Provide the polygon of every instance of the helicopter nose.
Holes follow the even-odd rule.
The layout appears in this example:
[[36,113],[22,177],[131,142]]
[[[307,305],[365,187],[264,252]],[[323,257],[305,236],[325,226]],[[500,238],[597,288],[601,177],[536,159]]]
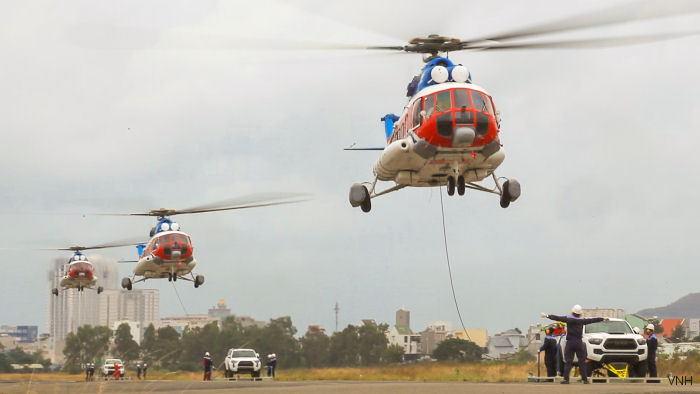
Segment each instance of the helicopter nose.
[[473,142],[475,138],[475,130],[471,127],[458,126],[455,129],[453,141],[453,147],[466,147],[470,146]]

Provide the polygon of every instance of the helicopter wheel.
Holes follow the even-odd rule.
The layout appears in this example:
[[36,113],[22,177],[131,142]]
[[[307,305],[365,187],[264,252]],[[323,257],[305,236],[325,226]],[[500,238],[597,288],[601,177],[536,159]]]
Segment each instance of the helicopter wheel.
[[464,177],[460,175],[457,180],[457,191],[460,196],[463,196],[465,193],[466,185]]
[[361,208],[363,212],[370,212],[371,208],[371,200],[369,196],[369,194],[363,201],[361,204]]
[[52,294],[56,296],[58,296],[58,290],[57,288],[53,288],[52,290]]
[[102,286],[98,286],[97,290],[97,294],[99,294],[104,291],[104,288]]
[[447,179],[447,193],[449,196],[453,196],[455,191],[455,178],[451,176],[448,176]]
[[177,274],[172,274],[172,280],[173,282],[177,280]]
[[121,284],[122,288],[129,290],[132,290],[132,286],[133,284],[131,279],[127,277],[125,278],[123,278]]
[[507,208],[511,202],[515,201],[520,195],[521,190],[520,185],[518,181],[514,179],[509,179],[504,182],[502,188],[502,192],[500,202],[501,208]]
[[194,287],[197,288],[203,284],[204,282],[204,276],[202,275],[197,275],[194,280]]
[[170,273],[168,273],[168,280],[169,282],[172,281],[172,274]]

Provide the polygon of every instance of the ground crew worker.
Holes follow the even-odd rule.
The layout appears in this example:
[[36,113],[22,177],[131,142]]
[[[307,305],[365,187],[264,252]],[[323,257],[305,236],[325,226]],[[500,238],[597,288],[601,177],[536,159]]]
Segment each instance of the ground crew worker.
[[539,349],[540,352],[545,351],[545,358],[544,360],[547,371],[547,376],[552,377],[556,376],[556,366],[557,344],[556,340],[552,334],[554,330],[552,327],[545,328],[545,334],[546,334],[544,342]]
[[562,322],[557,322],[552,335],[555,337],[558,337],[557,342],[557,352],[555,357],[556,361],[556,371],[558,376],[563,376],[563,368],[564,366],[562,361],[563,357],[562,358],[563,351],[561,348],[561,342],[562,338],[566,335],[565,324]]
[[93,380],[93,378],[95,370],[95,365],[94,363],[90,363],[88,368],[89,372],[89,376],[90,380]]
[[277,361],[276,354],[273,353],[268,355],[267,365],[268,369],[268,376],[275,377],[275,370]]
[[573,363],[574,353],[578,359],[580,375],[584,384],[588,384],[585,360],[587,356],[586,347],[582,340],[583,326],[589,324],[609,319],[607,318],[582,318],[582,307],[578,304],[573,306],[570,314],[566,316],[549,315],[543,312],[541,316],[552,320],[564,322],[567,326],[566,345],[564,351],[565,364],[562,384],[569,384],[569,376]]
[[85,381],[87,381],[89,380],[90,364],[91,363],[87,363],[85,366],[85,373],[86,373],[85,377]]
[[114,379],[116,380],[120,380],[121,376],[120,368],[119,364],[115,362],[114,365]]
[[202,380],[211,380],[212,362],[212,360],[209,352],[206,352],[202,360],[204,369],[204,379]]
[[645,332],[648,336],[647,341],[648,354],[647,359],[647,363],[648,367],[649,377],[657,377],[656,353],[658,346],[658,341],[654,333],[655,328],[653,324],[649,323],[645,328]]
[[147,363],[144,362],[143,367],[143,377],[144,381],[146,379],[147,369]]
[[137,379],[141,380],[141,374],[142,368],[141,363],[137,363]]

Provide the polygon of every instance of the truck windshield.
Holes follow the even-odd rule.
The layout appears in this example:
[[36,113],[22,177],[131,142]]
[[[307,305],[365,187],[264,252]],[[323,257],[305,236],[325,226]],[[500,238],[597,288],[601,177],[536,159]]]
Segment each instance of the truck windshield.
[[235,358],[248,357],[255,358],[256,356],[255,352],[250,350],[235,350],[237,351],[233,351],[232,357]]
[[629,333],[633,333],[626,321],[604,321],[602,322],[593,323],[585,326],[585,331],[587,334],[596,333],[624,334]]

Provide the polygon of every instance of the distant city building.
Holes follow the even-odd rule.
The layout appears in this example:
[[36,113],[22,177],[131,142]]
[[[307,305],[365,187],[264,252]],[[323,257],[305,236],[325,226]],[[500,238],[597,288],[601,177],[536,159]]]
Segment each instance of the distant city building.
[[[88,256],[94,267],[94,273],[97,278],[97,286],[101,286],[105,289],[102,294],[98,295],[95,290],[87,289],[80,293],[73,289],[60,289],[60,281],[66,272],[68,257],[53,260],[48,275],[48,291],[46,292],[49,302],[47,325],[49,335],[50,349],[49,356],[53,362],[60,362],[63,358],[64,339],[71,332],[75,332],[79,326],[86,325],[112,327],[115,322],[125,320],[138,322],[142,330],[151,323],[159,323],[159,291],[152,289],[135,289],[131,291],[120,290],[118,273],[116,261],[102,258],[98,256]],[[53,288],[59,288],[59,296],[53,296],[49,290]],[[141,336],[142,332],[137,333],[131,332],[135,336]]]
[[544,339],[546,335],[544,329],[548,324],[537,323],[537,324],[529,326],[526,336],[528,342],[527,349],[529,353],[536,356],[539,351],[540,346],[544,343]]
[[0,327],[0,335],[6,335],[12,337],[16,339],[18,343],[31,343],[37,341],[38,337],[38,326],[29,326],[25,325],[21,326],[10,326],[4,325]]
[[459,330],[455,330],[453,336],[460,339],[470,340],[480,347],[484,349],[486,348],[488,336],[486,329],[467,329],[465,333],[464,328]]
[[692,318],[690,319],[686,319],[686,325],[687,323],[686,332],[686,337],[691,340],[696,337],[700,335],[700,319],[696,318]]
[[410,321],[410,312],[402,308],[396,312],[396,324],[389,329],[385,334],[390,345],[398,345],[404,347],[404,360],[417,360],[419,353],[419,347],[422,336],[414,334],[411,330],[409,325]]
[[206,314],[189,314],[184,316],[173,316],[160,319],[158,328],[169,326],[176,330],[181,336],[187,328],[203,327],[213,322],[218,322],[218,319],[213,318]]
[[517,329],[512,329],[496,334],[488,338],[487,347],[488,351],[486,357],[493,359],[498,359],[507,358],[511,356],[522,348],[527,348],[527,338]]
[[213,318],[220,320],[224,320],[227,316],[231,315],[231,310],[227,307],[226,303],[223,299],[218,302],[216,306],[214,306],[208,310],[208,315]]
[[597,307],[595,308],[587,308],[582,309],[583,315],[585,317],[603,317],[624,319],[625,313],[625,309],[613,308],[601,308]]
[[253,318],[254,317],[246,316],[235,316],[235,321],[245,328],[248,327],[252,327],[254,326],[259,328],[263,328],[266,324],[264,321],[258,321]]
[[410,327],[410,312],[402,308],[396,311],[396,325],[399,326]]

